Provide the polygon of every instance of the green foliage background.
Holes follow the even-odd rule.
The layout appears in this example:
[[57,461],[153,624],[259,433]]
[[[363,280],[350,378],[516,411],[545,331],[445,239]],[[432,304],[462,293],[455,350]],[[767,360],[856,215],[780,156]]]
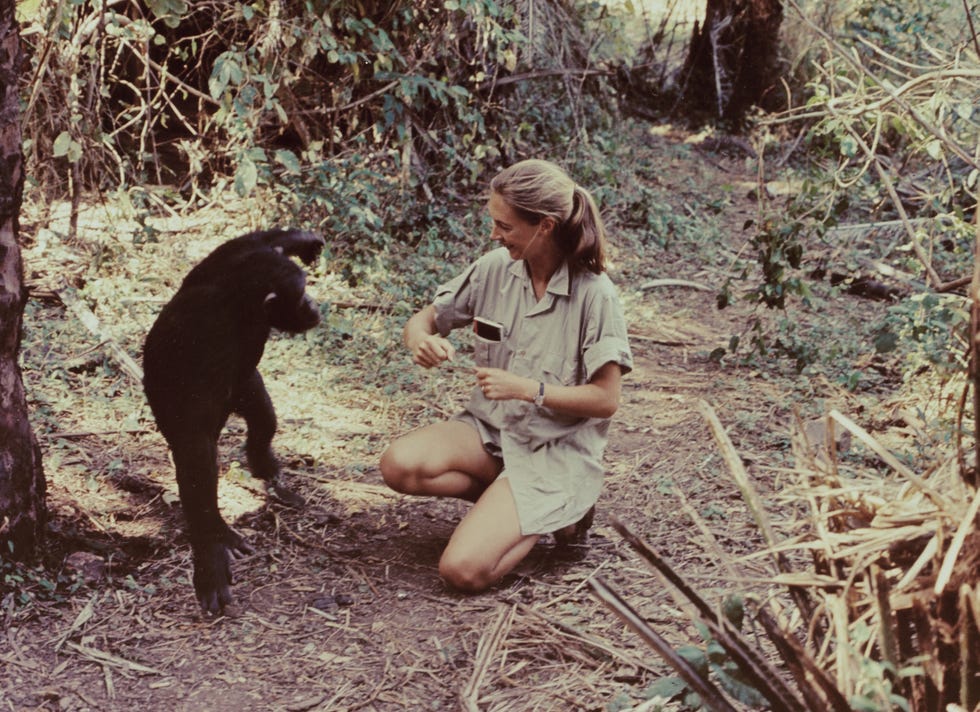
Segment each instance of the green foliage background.
[[[540,3],[532,24],[527,3],[468,0],[413,2],[195,2],[156,0],[148,3],[44,2],[26,19],[32,62],[26,89],[26,148],[36,188],[48,197],[93,190],[115,193],[139,210],[152,210],[156,200],[205,201],[209,193],[232,186],[239,195],[261,197],[270,207],[269,220],[303,224],[330,235],[330,256],[355,284],[383,252],[406,246],[430,252],[448,244],[471,243],[477,227],[464,218],[487,176],[506,163],[535,154],[566,160],[596,132],[611,129],[613,96],[602,72],[588,71],[622,49],[625,18],[590,3]],[[539,76],[534,82],[511,81],[532,63]]]

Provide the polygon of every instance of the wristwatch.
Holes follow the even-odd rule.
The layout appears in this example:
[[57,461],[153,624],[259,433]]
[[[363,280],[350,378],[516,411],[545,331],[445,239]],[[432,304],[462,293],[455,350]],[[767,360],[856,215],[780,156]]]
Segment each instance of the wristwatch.
[[544,404],[544,383],[539,381],[539,386],[538,393],[533,397],[533,403],[538,407],[542,407]]

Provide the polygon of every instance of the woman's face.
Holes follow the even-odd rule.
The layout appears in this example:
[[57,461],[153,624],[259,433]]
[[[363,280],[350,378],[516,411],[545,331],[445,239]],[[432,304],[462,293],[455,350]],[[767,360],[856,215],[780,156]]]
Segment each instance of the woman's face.
[[488,211],[493,223],[490,239],[499,243],[508,250],[512,259],[516,260],[532,256],[535,251],[543,246],[538,238],[541,232],[547,232],[550,222],[546,217],[536,225],[529,222],[518,215],[510,205],[497,193],[491,193],[488,203]]

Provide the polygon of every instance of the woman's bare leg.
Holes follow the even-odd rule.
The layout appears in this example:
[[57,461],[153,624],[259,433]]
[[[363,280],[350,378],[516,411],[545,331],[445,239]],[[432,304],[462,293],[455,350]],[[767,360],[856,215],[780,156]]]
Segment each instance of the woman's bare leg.
[[394,490],[409,494],[462,498],[471,501],[476,501],[490,483],[494,481],[502,468],[502,462],[485,451],[477,429],[466,423],[456,420],[436,423],[411,432],[395,440],[382,455],[380,466],[384,480]]
[[448,584],[460,590],[471,592],[482,591],[501,579],[524,559],[539,539],[539,535],[522,535],[509,480],[500,478],[489,485],[455,530],[441,558],[439,566],[440,574]]

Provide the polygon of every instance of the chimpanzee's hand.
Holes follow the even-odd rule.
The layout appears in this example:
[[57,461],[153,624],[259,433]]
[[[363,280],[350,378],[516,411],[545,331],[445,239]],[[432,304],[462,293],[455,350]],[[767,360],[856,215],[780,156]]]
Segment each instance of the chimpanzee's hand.
[[254,549],[239,535],[228,527],[226,532],[212,541],[206,542],[194,549],[194,567],[193,582],[197,598],[203,611],[210,615],[220,615],[233,600],[230,587],[234,583],[231,568],[231,559],[254,553]]
[[320,254],[325,244],[324,238],[316,233],[294,230],[288,230],[267,238],[268,244],[287,256],[296,256],[306,265],[311,264]]

